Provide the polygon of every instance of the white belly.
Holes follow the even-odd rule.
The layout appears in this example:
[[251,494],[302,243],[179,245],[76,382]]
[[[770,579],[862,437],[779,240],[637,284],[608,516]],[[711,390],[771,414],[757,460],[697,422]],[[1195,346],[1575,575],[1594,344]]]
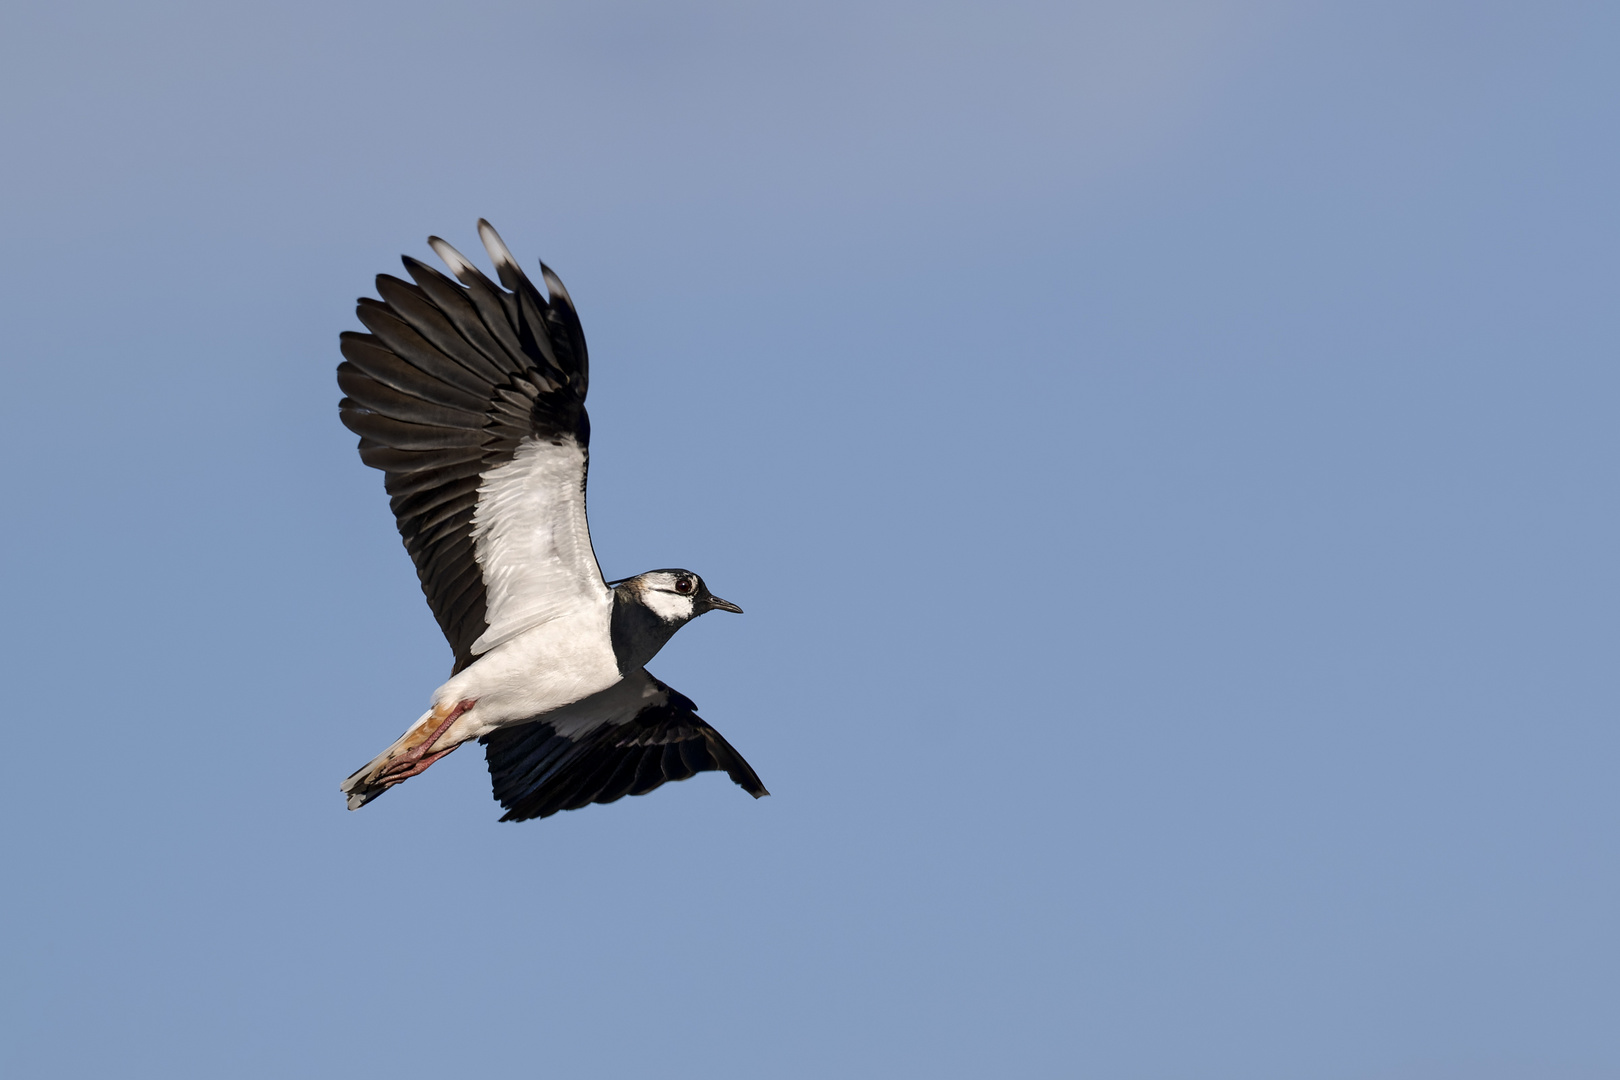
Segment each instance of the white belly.
[[447,708],[467,699],[477,703],[460,717],[438,745],[479,737],[504,725],[520,722],[571,704],[614,685],[621,677],[611,644],[609,625],[612,602],[547,621],[498,645],[440,687],[433,695],[434,708]]

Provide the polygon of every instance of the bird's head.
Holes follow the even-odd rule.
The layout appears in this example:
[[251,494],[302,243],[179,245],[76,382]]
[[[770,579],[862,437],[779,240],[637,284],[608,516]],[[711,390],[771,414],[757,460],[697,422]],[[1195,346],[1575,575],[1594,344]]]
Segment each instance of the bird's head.
[[628,590],[638,602],[667,624],[678,626],[713,609],[742,614],[739,606],[713,595],[698,575],[682,568],[650,571],[616,583],[617,588]]

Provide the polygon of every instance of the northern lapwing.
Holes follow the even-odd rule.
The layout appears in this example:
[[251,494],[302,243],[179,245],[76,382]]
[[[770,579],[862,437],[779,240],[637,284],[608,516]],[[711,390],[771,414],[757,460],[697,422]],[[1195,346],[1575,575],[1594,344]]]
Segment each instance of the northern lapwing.
[[487,220],[477,228],[502,285],[498,286],[441,238],[427,240],[456,280],[408,256],[402,261],[414,283],[379,274],[376,299],[359,299],[357,315],[371,333],[344,332],[338,374],[341,420],[359,439],[362,462],[383,471],[393,513],[433,612],[455,655],[451,677],[432,694],[431,707],[399,739],[340,786],[354,810],[475,738],[482,742],[504,820],[519,821],[649,792],[665,782],[720,769],[755,798],[769,794],[745,759],[696,713],[695,703],[646,672],[645,665],[682,625],[711,610],[741,613],[741,608],[712,594],[698,574],[679,569],[656,570],[614,582],[605,582],[593,550],[585,512],[589,425],[585,405],[588,371],[586,341],[569,294],[549,266],[539,264],[548,295],[538,292]]

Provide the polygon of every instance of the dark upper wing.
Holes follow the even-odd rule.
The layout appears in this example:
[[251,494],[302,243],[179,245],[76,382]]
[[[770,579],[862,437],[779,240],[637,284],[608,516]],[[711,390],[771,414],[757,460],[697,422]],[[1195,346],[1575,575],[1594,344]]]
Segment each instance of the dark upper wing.
[[371,332],[341,334],[344,361],[338,369],[341,421],[359,436],[363,462],[383,471],[399,529],[433,611],[455,654],[455,671],[505,638],[607,593],[590,542],[584,506],[589,424],[584,404],[589,376],[584,335],[567,292],[550,269],[540,264],[550,298],[539,295],[488,222],[479,221],[480,234],[505,288],[498,287],[442,239],[428,240],[461,284],[409,257],[402,260],[415,284],[384,274],[376,279],[381,300],[361,299],[356,313]]
[[769,794],[751,767],[725,739],[696,714],[696,704],[641,670],[611,689],[537,721],[500,729],[482,738],[496,798],[507,810],[502,821],[520,821],[649,792],[668,781],[682,780],[702,771],[723,771],[755,798]]

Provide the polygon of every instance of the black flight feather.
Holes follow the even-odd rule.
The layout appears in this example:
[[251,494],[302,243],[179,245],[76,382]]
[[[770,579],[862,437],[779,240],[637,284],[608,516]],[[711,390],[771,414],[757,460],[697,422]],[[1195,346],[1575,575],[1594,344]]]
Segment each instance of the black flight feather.
[[473,662],[472,646],[487,629],[485,588],[471,535],[481,477],[511,458],[524,438],[588,448],[589,424],[585,406],[587,352],[572,301],[548,267],[541,270],[551,298],[535,288],[485,221],[479,224],[506,289],[502,289],[441,239],[429,241],[461,283],[408,256],[402,262],[415,284],[383,274],[376,279],[380,300],[360,299],[356,314],[371,333],[344,332],[340,340],[346,362],[339,366],[340,418],[360,439],[361,461],[383,471],[402,539],[415,564],[427,599],[455,654],[454,672]]
[[703,771],[722,771],[755,798],[769,794],[754,771],[730,743],[697,715],[694,702],[659,682],[660,697],[625,723],[606,723],[573,739],[558,733],[551,723],[541,720],[500,729],[482,738],[496,798],[506,810],[503,822],[546,817],[561,811],[648,793],[666,782],[682,780]]

